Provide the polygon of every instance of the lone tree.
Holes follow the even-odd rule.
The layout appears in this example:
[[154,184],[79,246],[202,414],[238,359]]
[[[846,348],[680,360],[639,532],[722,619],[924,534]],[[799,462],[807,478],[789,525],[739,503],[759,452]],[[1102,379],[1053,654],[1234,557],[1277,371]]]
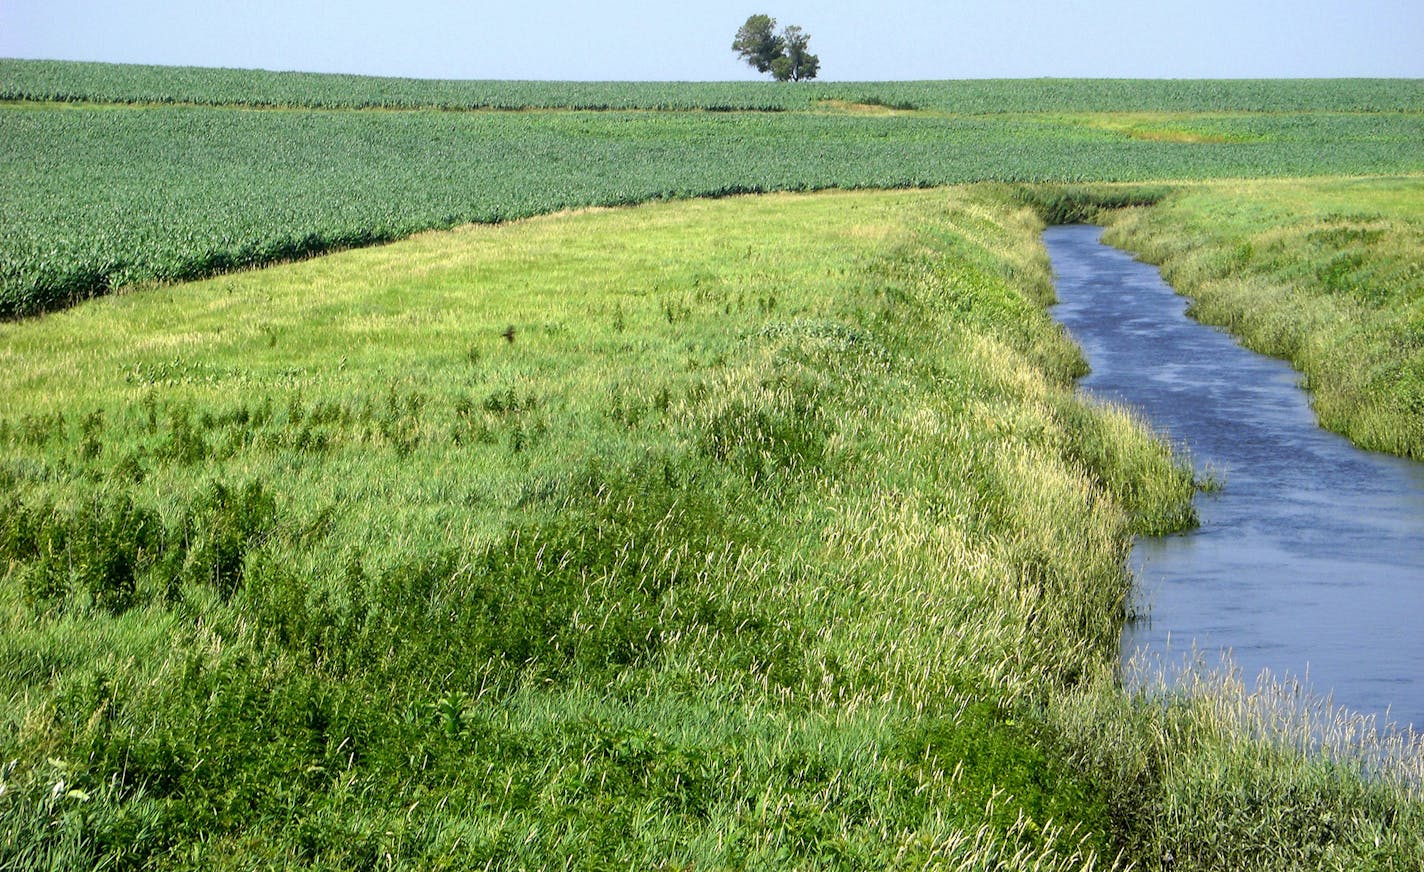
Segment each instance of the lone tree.
[[810,36],[797,26],[787,26],[779,35],[775,31],[777,21],[766,14],[751,15],[737,32],[732,47],[745,61],[759,72],[770,72],[777,81],[799,81],[815,78],[819,68],[819,58],[808,51]]
[[773,61],[772,70],[773,74],[778,81],[797,81],[815,78],[819,68],[819,58],[808,51],[810,36],[799,27],[794,25],[785,27],[782,36],[784,43],[784,55]]

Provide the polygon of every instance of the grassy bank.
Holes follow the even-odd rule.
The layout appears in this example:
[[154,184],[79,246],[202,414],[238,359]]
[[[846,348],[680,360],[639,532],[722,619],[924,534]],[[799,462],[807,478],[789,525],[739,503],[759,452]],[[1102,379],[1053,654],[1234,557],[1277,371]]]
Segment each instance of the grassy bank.
[[1365,780],[1356,736],[1323,756],[1269,700],[1246,701],[1230,687],[1169,701],[1125,696],[1114,678],[1130,536],[1190,524],[1191,477],[1130,417],[1083,404],[1071,390],[1082,359],[1041,309],[1052,293],[1035,217],[1002,189],[834,193],[667,203],[465,229],[204,282],[114,296],[42,318],[0,325],[0,358],[11,381],[0,401],[0,748],[0,865],[138,868],[1112,868],[1418,868],[1423,843],[1417,748]]
[[1126,416],[1087,409],[1070,391],[1081,360],[1041,309],[1049,284],[1032,217],[978,193],[935,192],[739,198],[577,214],[440,235],[207,282],[115,297],[37,320],[0,326],[0,355],[11,382],[0,404],[4,582],[0,586],[0,743],[6,748],[0,838],[5,863],[246,868],[261,865],[483,867],[587,866],[874,867],[974,863],[1076,868],[1119,850],[1107,791],[1070,764],[1041,709],[1054,695],[1111,672],[1127,586],[1121,565],[1129,534],[1188,522],[1189,477]]
[[1424,178],[1257,181],[1192,184],[1155,206],[1111,214],[1108,240],[1162,266],[1169,283],[1193,299],[1192,314],[1200,320],[1226,327],[1254,349],[1290,360],[1304,375],[1322,425],[1344,434],[1363,447],[1424,459]]

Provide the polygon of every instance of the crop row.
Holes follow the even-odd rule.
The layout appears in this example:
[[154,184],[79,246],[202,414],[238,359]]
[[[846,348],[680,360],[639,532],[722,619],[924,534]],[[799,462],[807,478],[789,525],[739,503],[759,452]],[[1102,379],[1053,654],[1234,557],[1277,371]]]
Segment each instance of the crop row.
[[449,113],[267,112],[201,107],[108,108],[11,106],[0,115],[0,317],[46,310],[133,283],[187,279],[468,222],[494,222],[576,207],[628,204],[652,199],[827,188],[914,187],[991,180],[1061,182],[1332,174],[1388,174],[1420,171],[1424,116],[1408,114],[1216,116],[1199,123],[1215,142],[1159,141],[1069,118],[868,116],[776,113]]
[[1424,81],[1396,79],[1318,80],[1166,80],[1068,79],[797,83],[747,82],[559,82],[432,80],[348,75],[0,59],[0,100],[129,103],[191,103],[213,105],[357,108],[522,109],[533,108],[778,111],[807,109],[828,100],[969,114],[1104,111],[1230,111],[1255,112],[1344,111],[1424,111]]

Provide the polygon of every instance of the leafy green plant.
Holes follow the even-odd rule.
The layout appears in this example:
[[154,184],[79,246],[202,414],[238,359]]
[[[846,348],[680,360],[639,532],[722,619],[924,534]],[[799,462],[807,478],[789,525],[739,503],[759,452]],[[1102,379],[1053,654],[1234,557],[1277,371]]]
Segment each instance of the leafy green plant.
[[[0,167],[0,319],[53,310],[121,288],[195,278],[405,237],[416,232],[472,222],[498,222],[585,206],[617,206],[662,199],[825,188],[909,188],[977,181],[1078,183],[1090,181],[1417,172],[1421,121],[1418,85],[1392,81],[1288,82],[1010,81],[779,86],[770,84],[443,83],[231,71],[0,60],[0,97],[76,101],[82,104],[0,106],[0,139],[8,159]],[[1212,141],[1162,141],[1132,136],[1088,113],[1207,113]],[[921,111],[879,115],[818,109],[823,99],[919,106]],[[435,110],[484,107],[588,110],[485,113]],[[251,105],[311,110],[258,112],[232,108]],[[133,102],[123,107],[81,105],[87,100]],[[402,107],[416,112],[366,112],[361,107]]]

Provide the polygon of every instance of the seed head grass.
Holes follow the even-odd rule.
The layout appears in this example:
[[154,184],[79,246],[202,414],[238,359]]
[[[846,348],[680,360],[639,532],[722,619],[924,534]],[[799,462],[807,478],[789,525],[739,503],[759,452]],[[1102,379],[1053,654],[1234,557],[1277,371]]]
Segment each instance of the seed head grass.
[[[1169,838],[1204,839],[1175,810],[1223,797],[1238,781],[1160,778],[1165,769],[1118,765],[1114,743],[1156,717],[1157,704],[1120,691],[1114,669],[1130,583],[1123,564],[1131,536],[1191,524],[1192,472],[1130,415],[1085,404],[1072,390],[1082,357],[1042,310],[1049,283],[1035,215],[999,189],[830,193],[653,204],[470,228],[204,282],[119,294],[0,329],[11,386],[0,399],[0,747],[0,866],[564,868],[828,868],[1101,869],[1140,863]],[[1251,749],[1255,734],[1230,727],[1185,732],[1171,765],[1189,771],[1225,747],[1261,778],[1295,778]],[[1347,779],[1351,792],[1321,813],[1371,816],[1382,807],[1419,833],[1407,798]],[[1277,857],[1320,820],[1308,811],[1269,832]],[[1205,864],[1233,842],[1224,837],[1188,855]]]
[[1126,210],[1111,216],[1107,240],[1162,266],[1164,277],[1192,299],[1192,316],[1228,329],[1257,351],[1289,359],[1304,374],[1320,423],[1366,448],[1424,460],[1424,317],[1421,313],[1421,278],[1424,272],[1424,182],[1417,177],[1221,182],[1188,186],[1157,206]]

